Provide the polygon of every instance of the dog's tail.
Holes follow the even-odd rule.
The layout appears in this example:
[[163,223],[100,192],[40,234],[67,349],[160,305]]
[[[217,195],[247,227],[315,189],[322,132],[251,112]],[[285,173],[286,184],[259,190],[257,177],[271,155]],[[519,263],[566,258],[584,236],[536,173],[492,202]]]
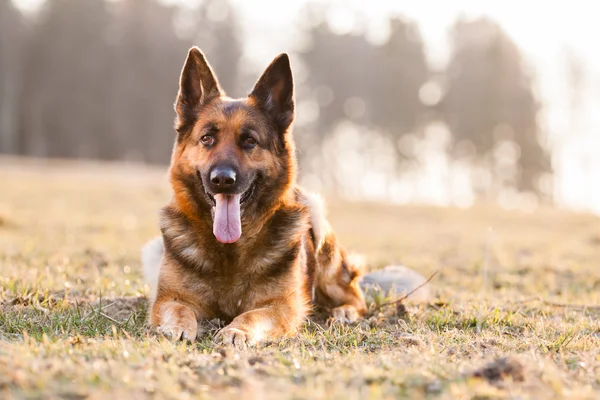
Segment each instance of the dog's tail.
[[159,236],[151,240],[145,244],[141,251],[141,256],[144,279],[150,289],[149,297],[152,302],[155,298],[158,284],[159,271],[162,257],[164,252],[164,246],[162,237]]

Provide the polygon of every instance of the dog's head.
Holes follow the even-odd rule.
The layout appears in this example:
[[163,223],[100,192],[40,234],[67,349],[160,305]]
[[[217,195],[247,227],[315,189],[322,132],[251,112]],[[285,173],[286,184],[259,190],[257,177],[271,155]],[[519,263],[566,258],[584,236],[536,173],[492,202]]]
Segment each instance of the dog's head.
[[226,96],[206,59],[199,49],[194,47],[190,50],[181,74],[179,91],[175,106],[177,114],[176,129],[178,135],[173,152],[170,175],[177,203],[183,212],[196,219],[212,218],[214,236],[222,243],[235,243],[242,235],[242,219],[248,220],[271,207],[290,187],[295,177],[294,147],[290,130],[294,117],[294,105],[293,82],[288,56],[284,53],[275,58],[259,79],[248,97],[241,99],[232,99]]

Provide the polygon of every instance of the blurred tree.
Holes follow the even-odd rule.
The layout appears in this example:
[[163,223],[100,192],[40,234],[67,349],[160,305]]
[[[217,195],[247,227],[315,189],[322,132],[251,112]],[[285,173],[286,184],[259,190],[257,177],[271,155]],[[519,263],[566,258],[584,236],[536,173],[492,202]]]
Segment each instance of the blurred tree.
[[14,7],[11,0],[0,0],[0,128],[0,153],[15,153],[19,151],[20,145],[18,122],[18,116],[20,105],[21,86],[23,81],[23,51],[27,47],[28,35],[23,16]]
[[110,143],[110,117],[107,112],[110,100],[109,69],[111,59],[109,49],[105,39],[110,20],[104,0],[46,0],[26,58],[23,82],[22,128],[25,141],[23,150],[28,154],[58,157],[97,157],[101,155],[101,149]]
[[399,19],[392,19],[390,37],[384,45],[375,49],[377,59],[372,62],[377,66],[369,72],[373,79],[370,85],[369,103],[372,110],[372,123],[376,124],[388,134],[396,145],[396,154],[399,159],[407,155],[400,152],[398,141],[402,136],[418,129],[424,122],[427,109],[419,98],[419,91],[428,79],[430,74],[426,59],[422,40],[415,24]]
[[177,93],[179,74],[188,49],[192,44],[191,40],[184,40],[176,35],[172,22],[177,8],[146,0],[124,0],[115,4],[114,12],[115,18],[110,37],[114,55],[114,61],[111,66],[111,103],[110,112],[115,139],[118,144],[116,151],[119,158],[135,159],[158,163],[169,162],[174,135],[172,126],[174,118],[173,104]]
[[[453,55],[445,73],[446,92],[439,106],[453,134],[455,141],[455,152],[468,147],[462,144],[473,143],[479,160],[487,159],[488,167],[494,171],[495,187],[511,184],[521,191],[539,192],[539,179],[551,170],[548,152],[543,146],[537,121],[539,105],[533,93],[532,80],[524,68],[519,49],[495,22],[482,18],[471,22],[459,20],[453,28],[450,36],[453,49]],[[496,167],[506,160],[515,162],[516,169],[510,178]]]
[[[227,1],[206,1],[195,11],[146,0],[124,0],[116,4],[116,21],[113,40],[115,44],[114,82],[112,112],[116,116],[114,130],[121,139],[120,147],[130,154],[120,154],[122,158],[138,158],[157,163],[169,162],[173,138],[172,127],[174,117],[173,104],[177,92],[179,75],[188,50],[193,45],[198,45],[206,54],[226,89],[235,89],[237,73],[241,52],[237,37],[237,23]],[[185,30],[181,26],[191,27]]]
[[368,86],[376,72],[369,69],[376,64],[371,62],[374,56],[374,48],[363,35],[354,34],[336,35],[325,21],[315,26],[310,32],[311,46],[301,54],[309,72],[309,82],[311,87],[315,92],[316,100],[321,108],[318,121],[318,133],[316,139],[320,142],[331,130],[336,123],[345,118],[349,118],[357,122],[366,122],[370,109],[348,115],[344,110],[344,105],[350,98],[359,98],[364,100],[371,94]]
[[240,64],[242,56],[242,46],[240,42],[239,21],[229,1],[217,0],[208,0],[203,3],[196,14],[192,14],[194,21],[193,41],[202,50],[218,75],[219,82],[224,90],[233,97],[240,97],[246,95],[243,91],[251,87],[241,87],[242,83],[239,79],[240,73]]
[[[155,0],[121,0],[117,2],[102,0],[46,0],[33,26],[30,46],[19,46],[20,16],[12,7],[9,0],[0,0],[0,53],[2,60],[0,71],[0,111],[4,114],[21,116],[14,124],[10,118],[0,118],[0,151],[55,157],[77,157],[111,159],[131,159],[162,163],[168,162],[174,137],[173,124],[174,115],[173,106],[178,87],[178,79],[188,48],[195,44],[208,49],[207,53],[227,89],[235,90],[237,73],[241,52],[237,36],[237,23],[227,1],[204,1],[200,8],[190,10],[181,5],[169,5]],[[18,65],[18,51],[24,50],[22,69]],[[184,21],[177,19],[185,14],[189,30],[182,29]],[[15,143],[17,134],[22,147],[17,150]]]
[[368,41],[363,32],[351,34],[336,35],[325,21],[313,25],[310,30],[311,46],[302,53],[303,59],[309,69],[309,80],[320,108],[320,112],[313,144],[319,146],[338,122],[344,119],[348,119],[356,123],[376,128],[385,134],[395,146],[397,159],[401,160],[404,156],[397,145],[402,136],[419,128],[426,109],[419,99],[419,89],[427,81],[429,74],[421,38],[415,25],[402,19],[390,19],[390,35],[385,43],[378,45]]

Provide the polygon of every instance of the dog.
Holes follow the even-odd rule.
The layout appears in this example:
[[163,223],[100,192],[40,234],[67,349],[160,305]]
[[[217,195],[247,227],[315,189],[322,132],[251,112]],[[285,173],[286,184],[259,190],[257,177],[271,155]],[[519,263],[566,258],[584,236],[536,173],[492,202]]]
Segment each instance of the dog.
[[266,69],[246,98],[234,99],[227,97],[205,57],[196,46],[189,51],[180,76],[179,89],[175,105],[177,135],[172,153],[169,178],[173,193],[172,201],[161,210],[160,225],[162,236],[146,245],[142,252],[144,272],[151,288],[150,325],[174,340],[195,340],[200,332],[199,323],[216,318],[229,323],[215,335],[218,342],[241,348],[294,335],[315,304],[330,311],[333,319],[343,322],[354,322],[366,313],[366,304],[359,283],[362,266],[341,247],[325,217],[321,198],[297,186],[296,179],[297,169],[292,126],[295,115],[294,84],[288,55],[284,53],[276,57]]

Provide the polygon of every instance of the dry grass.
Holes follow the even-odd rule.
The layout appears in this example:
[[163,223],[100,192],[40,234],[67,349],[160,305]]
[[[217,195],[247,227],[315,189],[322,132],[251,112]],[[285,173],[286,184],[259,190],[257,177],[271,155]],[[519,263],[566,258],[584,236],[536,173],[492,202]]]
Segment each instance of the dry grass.
[[[432,283],[435,298],[430,304],[403,308],[387,307],[356,326],[345,326],[308,322],[299,337],[241,353],[213,345],[211,334],[197,344],[170,343],[144,327],[146,290],[140,277],[139,250],[143,243],[157,234],[157,209],[169,199],[165,170],[106,164],[43,163],[0,158],[0,398],[209,398],[401,398],[600,398],[600,309],[586,306],[600,305],[600,218],[545,209],[531,215],[485,207],[468,210],[333,202],[330,206],[330,219],[347,247],[365,254],[374,269],[399,261],[427,275],[440,270]],[[493,232],[488,259],[484,264],[489,227]]]

